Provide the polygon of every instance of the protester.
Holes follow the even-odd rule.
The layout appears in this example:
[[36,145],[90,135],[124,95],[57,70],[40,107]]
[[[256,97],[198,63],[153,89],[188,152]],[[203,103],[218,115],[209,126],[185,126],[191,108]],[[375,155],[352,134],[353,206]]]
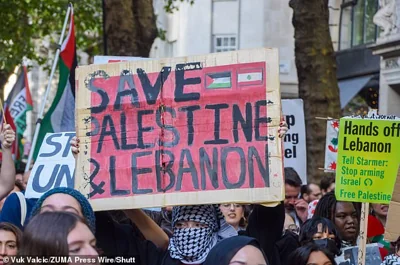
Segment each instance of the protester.
[[[80,193],[73,189],[59,187],[61,188],[55,188],[49,191],[42,196],[32,210],[32,216],[38,215],[48,211],[68,211],[77,214],[85,219],[91,229],[95,234],[98,246],[105,256],[127,256],[136,257],[136,264],[148,265],[155,264],[152,258],[158,258],[147,254],[148,251],[155,250],[157,245],[160,249],[165,249],[168,245],[168,236],[163,232],[161,228],[154,223],[153,220],[140,210],[129,210],[125,211],[126,215],[131,219],[139,231],[136,231],[133,226],[129,225],[119,224],[114,221],[108,212],[98,212],[94,213],[87,199]],[[138,234],[141,232],[147,240],[144,242]]]
[[[223,239],[237,235],[237,231],[232,226],[228,225],[218,207],[210,205],[199,205],[197,206],[178,206],[173,208],[173,217],[172,222],[174,233],[169,245],[168,252],[164,254],[161,265],[169,265],[178,262],[185,264],[202,264],[205,260],[210,250]],[[272,264],[279,264],[279,255],[275,245],[281,236],[283,227],[284,217],[284,212],[283,203],[275,207],[266,207],[259,205],[255,205],[252,212],[249,217],[248,225],[245,231],[240,232],[240,234],[256,238],[259,242],[262,249]]]
[[279,252],[280,260],[280,264],[285,265],[287,264],[289,255],[295,250],[299,247],[300,247],[299,242],[298,233],[299,235],[299,228],[294,222],[293,218],[285,212],[285,220],[283,233],[276,245]]
[[295,224],[294,220],[289,214],[285,213],[285,215],[284,228],[283,226],[284,231],[289,230],[296,233],[300,232],[297,230],[299,229]]
[[385,228],[388,213],[389,205],[387,204],[383,204],[371,203],[371,214],[377,218],[382,224]]
[[[167,251],[163,253],[153,248],[143,250],[147,253],[146,258],[159,258],[155,263],[149,262],[146,264],[157,264],[164,265],[184,263],[185,264],[201,264],[205,259],[209,252],[219,241],[225,237],[237,235],[237,231],[225,222],[222,214],[217,214],[220,208],[210,205],[201,205],[197,206],[178,206],[173,208],[173,215],[172,222],[173,234]],[[280,261],[277,249],[275,245],[281,236],[284,220],[284,212],[283,203],[275,207],[266,207],[259,205],[255,205],[249,220],[246,230],[240,233],[255,237],[260,243],[260,245],[273,264]],[[79,139],[75,137],[70,142],[72,151],[75,157],[79,152]],[[283,137],[287,129],[286,123],[281,122],[279,131],[279,137]],[[135,215],[126,214],[132,219]]]
[[231,225],[237,230],[245,230],[247,224],[246,221],[245,215],[246,209],[244,205],[231,203],[232,204],[221,204],[219,207],[224,216],[227,223]]
[[[23,238],[20,250],[18,252],[19,256],[24,257],[30,256],[33,257],[70,257],[69,263],[82,264],[96,264],[98,255],[96,248],[96,240],[90,227],[83,218],[75,214],[67,212],[46,212],[35,217],[29,222],[23,234]],[[93,262],[78,262],[74,259],[78,256],[87,260],[91,258]],[[26,264],[41,264],[44,262],[26,262]],[[66,262],[57,262],[61,264]]]
[[340,252],[341,246],[341,241],[338,233],[336,229],[331,221],[325,218],[316,216],[311,219],[307,220],[302,226],[300,232],[299,239],[300,245],[305,245],[309,243],[314,243],[329,250],[333,254],[337,256],[341,254]]
[[[19,162],[16,166],[16,177],[15,175],[16,180],[19,180],[23,185],[24,179],[25,169],[26,165],[25,163]],[[24,186],[23,191],[25,188]]]
[[301,194],[301,198],[305,200],[308,203],[313,202],[311,201],[319,200],[322,196],[321,190],[319,186],[316,184],[312,183],[308,183],[308,184],[302,186]]
[[287,265],[336,265],[333,254],[332,254],[325,248],[320,246],[313,243],[310,243],[297,249],[290,255]]
[[179,260],[183,263],[188,264],[200,264],[204,262],[210,250],[221,240],[229,237],[237,235],[237,231],[225,221],[222,214],[216,206],[210,205],[196,205],[194,206],[179,206],[173,208],[173,220],[172,218],[173,235],[170,241],[168,249],[170,260]]
[[295,224],[299,227],[303,222],[307,220],[308,214],[307,209],[308,211],[308,205],[306,201],[300,198],[300,191],[302,182],[299,176],[293,168],[287,167],[284,168],[285,178],[285,198],[284,202],[286,211],[295,221]]
[[8,197],[10,195],[15,192],[20,192],[24,190],[24,186],[22,181],[18,179],[16,179],[15,182],[13,190],[12,189],[8,196],[4,198],[1,200],[0,201],[0,214],[1,212],[1,211],[3,207],[5,201]]
[[2,154],[2,161],[0,173],[0,201],[4,198],[11,192],[14,187],[16,173],[15,168],[14,162],[12,156],[12,147],[15,140],[15,133],[9,124],[3,124],[2,130],[0,134],[0,138]]
[[233,237],[223,240],[216,246],[211,250],[204,263],[204,265],[246,265],[267,265],[267,259],[263,253],[261,248],[257,241],[253,238],[244,236],[238,237]]
[[333,174],[327,174],[323,176],[320,183],[320,187],[321,189],[322,195],[324,195],[329,192],[333,191],[335,188],[335,175]]
[[400,265],[400,236],[395,243],[395,253],[390,255],[386,256],[381,265]]
[[[22,230],[26,220],[27,212],[29,213],[36,201],[35,199],[26,199],[24,196],[24,190],[26,185],[24,183],[25,180],[21,180],[20,178],[16,179],[16,170],[12,156],[12,144],[15,139],[15,134],[9,125],[5,125],[1,134],[0,135],[0,140],[2,144],[2,164],[0,176],[0,200],[5,199],[2,204],[0,216],[0,222],[7,222],[15,225]],[[9,186],[12,182],[14,186],[14,192],[11,192],[13,188],[9,188]],[[8,191],[4,196],[4,193],[7,189]]]
[[38,199],[27,199],[24,195],[24,191],[21,192],[15,192],[9,195],[4,202],[2,210],[0,214],[0,222],[8,222],[13,224],[22,230],[28,219],[29,214],[31,213],[32,209]]
[[[30,212],[36,200],[34,199],[26,199],[23,193],[15,192],[10,193],[14,186],[9,187],[9,184],[16,185],[16,171],[11,151],[12,147],[12,143],[15,139],[15,134],[9,125],[5,125],[2,132],[0,135],[0,140],[2,144],[2,164],[0,176],[0,200],[8,196],[3,203],[0,215],[0,222],[6,222],[11,223],[21,229],[22,229],[26,220],[26,213]],[[21,189],[21,184],[17,186]],[[7,191],[7,193],[3,192]]]
[[337,201],[334,192],[330,192],[325,194],[318,203],[315,211],[314,216],[324,217],[330,220],[335,226],[339,233],[340,237],[343,241],[342,242],[342,248],[356,245],[356,243],[359,231],[359,218],[360,214],[354,203],[348,202]]
[[32,210],[31,217],[32,218],[40,213],[49,212],[70,212],[75,214],[85,219],[92,232],[95,233],[96,231],[96,221],[95,214],[90,204],[86,198],[79,192],[71,188],[67,188],[59,187],[60,188],[55,188],[47,192],[39,198]]
[[3,222],[1,223],[0,224],[0,265],[6,264],[10,264],[11,260],[9,258],[7,263],[5,259],[5,257],[14,256],[16,255],[18,250],[21,244],[22,234],[22,233],[17,227],[13,225],[8,223]]
[[368,215],[367,238],[367,242],[370,243],[377,243],[379,247],[379,250],[381,257],[382,260],[388,255],[391,248],[390,242],[385,241],[384,237],[385,229],[382,223],[374,216],[370,214],[371,215]]

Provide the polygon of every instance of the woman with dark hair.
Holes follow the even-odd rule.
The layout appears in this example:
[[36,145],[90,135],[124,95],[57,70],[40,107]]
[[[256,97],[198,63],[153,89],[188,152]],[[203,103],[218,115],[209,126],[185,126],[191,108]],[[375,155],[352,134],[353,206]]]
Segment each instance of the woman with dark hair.
[[295,250],[289,257],[287,265],[336,265],[333,254],[323,247],[313,243],[309,243]]
[[21,243],[22,233],[19,228],[9,223],[2,222],[1,224],[0,222],[0,265],[7,264],[11,264],[11,260],[7,258],[10,256],[14,256],[16,255]]
[[331,221],[327,219],[322,217],[314,216],[313,218],[306,221],[301,228],[299,237],[299,241],[301,245],[305,245],[312,242],[320,246],[328,249],[332,254],[336,255],[340,255],[341,244],[341,240],[337,231]]
[[358,209],[355,203],[341,201],[337,201],[334,192],[329,192],[324,195],[320,200],[317,205],[315,211],[314,216],[317,216],[329,219],[335,226],[337,230],[342,241],[342,247],[356,246],[359,229],[359,218],[360,214]]
[[[36,216],[29,222],[24,231],[22,245],[18,252],[19,256],[44,257],[69,257],[68,264],[76,261],[73,256],[77,256],[91,258],[90,263],[97,263],[98,253],[96,249],[96,240],[89,226],[83,218],[73,213],[65,212],[47,212]],[[42,261],[35,264],[43,263]]]
[[251,265],[268,265],[267,259],[260,246],[256,239],[250,237],[244,236],[239,237],[233,237],[226,239],[222,241],[211,250],[205,261],[203,265],[238,265],[242,264]]

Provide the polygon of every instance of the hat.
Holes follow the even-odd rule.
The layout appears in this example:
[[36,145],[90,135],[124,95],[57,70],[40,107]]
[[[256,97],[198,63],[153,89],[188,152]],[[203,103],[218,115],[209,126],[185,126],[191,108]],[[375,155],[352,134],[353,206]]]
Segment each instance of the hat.
[[89,226],[89,227],[94,234],[95,232],[96,223],[95,220],[95,215],[93,210],[88,200],[78,191],[74,189],[66,187],[59,187],[52,189],[42,195],[34,206],[31,213],[31,217],[33,217],[39,213],[43,203],[45,199],[49,197],[54,194],[60,193],[69,195],[76,199],[79,203],[82,209],[82,213]]

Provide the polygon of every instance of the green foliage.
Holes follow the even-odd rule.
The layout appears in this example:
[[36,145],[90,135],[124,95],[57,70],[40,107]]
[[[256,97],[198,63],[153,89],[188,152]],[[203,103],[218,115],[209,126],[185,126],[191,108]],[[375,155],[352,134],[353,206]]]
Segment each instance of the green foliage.
[[[68,3],[71,1],[74,7],[75,31],[77,44],[77,48],[83,50],[88,50],[94,53],[99,53],[101,48],[102,24],[102,4],[101,0],[73,0],[69,1],[65,0],[0,0],[0,8],[2,15],[0,31],[0,71],[4,71],[8,72],[21,63],[24,57],[35,60],[42,64],[53,58],[47,58],[39,53],[37,48],[42,49],[42,40],[46,37],[54,44],[58,43],[67,9]],[[52,44],[51,48],[57,47]]]
[[185,1],[191,4],[191,5],[193,4],[195,0],[165,0],[165,5],[164,7],[165,11],[169,13],[173,13],[173,12],[178,10],[178,6],[174,5],[175,3],[175,2],[179,1],[181,2],[185,2]]
[[159,27],[157,30],[158,30],[157,37],[161,39],[163,41],[167,40],[166,39],[166,35],[167,31]]

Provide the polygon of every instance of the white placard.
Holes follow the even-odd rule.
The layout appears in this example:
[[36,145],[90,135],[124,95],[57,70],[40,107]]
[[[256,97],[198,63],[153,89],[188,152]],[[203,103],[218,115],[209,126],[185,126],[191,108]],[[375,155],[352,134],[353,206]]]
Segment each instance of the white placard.
[[307,169],[306,146],[305,124],[303,103],[303,99],[292,99],[288,100],[282,100],[282,111],[289,129],[284,139],[284,166],[294,168],[299,175],[302,180],[303,184],[307,184]]
[[325,156],[324,171],[327,172],[335,172],[337,163],[338,145],[339,123],[340,125],[339,120],[338,120],[332,119],[334,120],[327,120],[326,140],[325,149]]
[[26,198],[39,198],[46,192],[56,187],[67,187],[74,188],[74,180],[75,160],[70,149],[70,140],[75,136],[75,132],[64,132],[62,133],[47,133],[40,148],[38,156],[30,175],[25,195]]

